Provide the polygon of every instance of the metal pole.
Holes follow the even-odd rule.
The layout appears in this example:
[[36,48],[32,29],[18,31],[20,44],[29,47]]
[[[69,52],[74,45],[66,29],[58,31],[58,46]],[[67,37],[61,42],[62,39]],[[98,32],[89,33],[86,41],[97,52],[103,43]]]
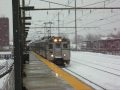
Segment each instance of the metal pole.
[[50,24],[50,37],[51,35],[51,29],[52,21]]
[[45,24],[44,29],[44,38],[46,35],[45,36],[46,31],[46,24],[48,23],[43,23]]
[[[59,28],[57,27],[47,27],[49,26],[45,27],[46,26],[42,27],[30,27],[30,29],[39,28]],[[79,28],[90,28],[88,29],[97,28],[101,28],[99,27],[76,27]],[[75,27],[58,27],[61,28],[68,28],[69,29],[70,28],[75,29]]]
[[[22,13],[23,16],[22,16],[24,19],[21,20],[23,20],[22,23],[22,40],[23,48],[25,44],[25,38],[24,37],[25,33],[25,10],[23,10]],[[25,0],[22,0],[22,7],[25,7]],[[23,49],[24,51],[24,47]]]
[[20,7],[19,2],[19,0],[12,0],[12,4],[13,16],[13,31],[14,45],[14,58],[15,72],[15,90],[22,90],[22,85],[21,70],[21,60],[20,45],[20,21],[19,23],[20,19],[20,12],[19,5]]
[[[21,33],[21,48],[22,46],[21,50],[22,64],[22,65],[25,64],[25,52],[24,54],[25,48],[25,36],[24,38],[25,34],[25,10],[22,10],[22,15],[23,19],[21,19],[22,26]],[[25,0],[22,0],[22,7],[25,7]],[[22,67],[22,69],[23,69],[23,68]]]
[[75,9],[79,10],[84,9],[88,10],[93,9],[101,9],[105,10],[106,8],[106,10],[115,9],[120,9],[120,7],[75,7],[77,8],[73,7],[74,8],[41,8],[29,9],[21,8],[26,10],[30,11],[29,10],[33,11],[42,10],[40,11],[45,10],[43,11],[48,10],[75,10]]
[[49,33],[51,37],[51,26],[53,23],[49,21],[48,24],[50,24],[50,30]]
[[75,37],[76,49],[77,51],[77,21],[76,18],[77,20],[77,15],[76,4],[76,0],[75,1]]
[[59,24],[59,11],[58,13],[58,37],[60,35],[60,31]]

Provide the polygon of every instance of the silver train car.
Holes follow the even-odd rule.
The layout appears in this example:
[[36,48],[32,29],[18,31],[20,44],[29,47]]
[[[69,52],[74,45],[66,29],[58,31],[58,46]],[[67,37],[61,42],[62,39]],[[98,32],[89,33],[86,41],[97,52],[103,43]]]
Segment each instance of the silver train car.
[[30,48],[37,53],[50,61],[58,65],[63,66],[69,65],[70,61],[70,40],[66,38],[62,37],[58,37],[57,35],[57,37],[53,36],[51,38],[51,36],[49,37],[44,37],[40,40],[38,40],[30,44]]

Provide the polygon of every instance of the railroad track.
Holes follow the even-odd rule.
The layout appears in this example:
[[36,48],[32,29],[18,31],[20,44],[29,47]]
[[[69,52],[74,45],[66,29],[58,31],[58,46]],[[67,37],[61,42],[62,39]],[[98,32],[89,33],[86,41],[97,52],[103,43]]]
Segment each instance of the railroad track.
[[100,71],[111,74],[115,76],[120,77],[120,75],[118,74],[113,73],[108,71],[97,68],[86,64],[75,61],[70,61],[72,62],[83,65],[88,67],[93,68]]
[[[88,61],[85,61],[84,59],[85,64],[86,62],[89,63],[100,66],[111,69],[118,71],[120,71],[120,69],[113,68],[106,66],[96,63]],[[116,65],[120,65],[120,64],[118,64],[110,63]],[[78,58],[74,58],[72,59],[76,59]],[[76,60],[76,62],[77,62],[77,61]],[[83,61],[82,60],[82,62],[83,62]]]
[[[120,65],[119,63],[113,63],[113,62],[110,64],[119,65]],[[108,62],[102,61],[99,62],[106,63]],[[77,58],[73,57],[75,58],[72,59],[79,59]],[[87,62],[89,61],[84,60]]]
[[[107,90],[107,89],[94,82],[83,76],[67,68],[64,69],[64,70],[71,73],[72,74],[73,74],[85,80],[94,85],[98,87],[102,90]],[[83,81],[83,80],[82,79],[82,81]],[[93,88],[94,88],[94,87],[93,86]]]

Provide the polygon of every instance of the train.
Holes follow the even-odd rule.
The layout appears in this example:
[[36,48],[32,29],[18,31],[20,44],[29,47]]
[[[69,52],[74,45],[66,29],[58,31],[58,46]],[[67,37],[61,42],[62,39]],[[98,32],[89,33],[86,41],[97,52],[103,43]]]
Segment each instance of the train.
[[107,39],[103,40],[89,41],[84,41],[82,44],[81,50],[86,51],[98,52],[103,53],[116,54],[120,54],[120,38],[116,38],[114,39]]
[[29,45],[32,50],[43,57],[52,62],[60,66],[68,66],[70,63],[70,40],[67,38],[59,36],[46,36],[48,37],[44,37],[39,40],[37,40],[33,42]]

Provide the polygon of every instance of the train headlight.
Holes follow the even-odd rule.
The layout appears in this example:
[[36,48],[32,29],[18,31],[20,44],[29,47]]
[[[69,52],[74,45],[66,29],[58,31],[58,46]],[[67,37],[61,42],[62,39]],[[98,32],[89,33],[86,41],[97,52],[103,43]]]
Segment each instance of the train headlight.
[[66,56],[66,54],[63,55]]
[[54,57],[53,53],[52,55],[51,53],[51,57]]
[[63,41],[61,40],[63,39],[59,39],[59,42]]
[[54,39],[54,42],[57,42],[57,39]]

